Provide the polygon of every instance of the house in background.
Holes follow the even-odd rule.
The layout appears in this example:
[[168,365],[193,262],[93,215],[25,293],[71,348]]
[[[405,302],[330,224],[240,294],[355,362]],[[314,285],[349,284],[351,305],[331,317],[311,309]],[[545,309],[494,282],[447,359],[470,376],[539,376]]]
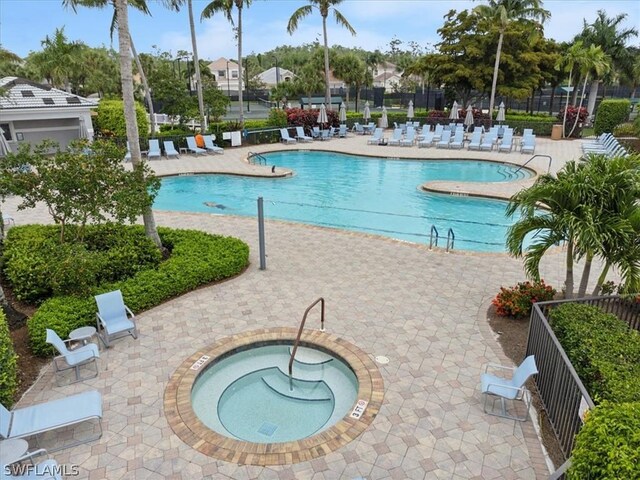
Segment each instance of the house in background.
[[229,94],[233,93],[234,95],[238,94],[239,86],[239,68],[237,63],[233,60],[222,57],[208,64],[208,66],[220,90]]
[[0,80],[0,126],[9,146],[13,151],[17,151],[18,145],[24,142],[35,145],[46,139],[51,139],[59,143],[61,148],[66,148],[70,141],[79,138],[93,138],[94,131],[91,116],[91,109],[98,106],[98,102],[22,78],[12,77],[5,77]]
[[397,67],[395,64],[388,62],[384,62],[377,64],[373,72],[373,87],[383,87],[388,91],[394,90],[392,89],[401,83],[402,73],[397,71]]
[[258,80],[266,85],[266,88],[271,88],[276,87],[279,83],[284,82],[292,82],[295,76],[294,73],[289,70],[279,67],[278,66],[277,70],[275,66],[264,71],[256,76]]

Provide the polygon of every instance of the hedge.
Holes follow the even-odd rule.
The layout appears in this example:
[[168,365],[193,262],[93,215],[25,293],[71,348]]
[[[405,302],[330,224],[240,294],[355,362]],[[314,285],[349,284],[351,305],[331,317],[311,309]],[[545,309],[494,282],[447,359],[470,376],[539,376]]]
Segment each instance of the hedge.
[[628,117],[630,109],[630,102],[626,99],[604,99],[600,104],[597,110],[594,125],[594,131],[595,135],[600,135],[603,133],[611,133],[616,126],[626,121]]
[[17,357],[14,350],[12,340],[10,335],[7,321],[4,313],[0,308],[0,403],[9,409],[13,404],[14,396],[18,385],[17,368]]
[[572,464],[567,473],[568,478],[572,480],[594,479],[605,480],[640,479],[640,401],[617,404],[609,402],[604,402],[588,413],[586,422],[577,436],[575,446],[572,453]]
[[[104,136],[126,137],[126,129],[124,113],[124,104],[122,100],[108,100],[104,99],[99,102],[94,123],[97,131]],[[136,110],[136,117],[139,133],[141,137],[146,137],[149,130],[149,122],[146,111],[142,105],[136,102],[135,108]]]
[[163,243],[172,253],[169,259],[162,263],[155,269],[149,269],[138,272],[135,276],[121,281],[104,284],[94,290],[90,296],[58,296],[45,301],[28,323],[28,327],[31,347],[34,354],[44,356],[51,353],[50,346],[45,342],[46,328],[53,328],[63,339],[72,330],[81,326],[94,325],[96,308],[93,295],[118,289],[122,291],[125,302],[132,311],[139,312],[148,309],[172,298],[214,281],[218,281],[239,274],[248,264],[249,248],[245,243],[235,238],[208,234],[200,231],[157,228]]
[[614,315],[604,313],[596,307],[582,304],[566,304],[550,311],[550,324],[585,386],[596,403],[605,400],[617,402],[637,401],[640,397],[640,332],[631,329]]

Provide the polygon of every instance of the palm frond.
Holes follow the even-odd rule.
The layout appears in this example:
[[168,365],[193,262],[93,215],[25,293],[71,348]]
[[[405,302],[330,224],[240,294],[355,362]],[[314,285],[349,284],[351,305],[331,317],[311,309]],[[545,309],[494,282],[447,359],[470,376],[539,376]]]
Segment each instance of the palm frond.
[[287,27],[287,32],[292,35],[294,31],[297,30],[300,20],[311,14],[313,9],[312,5],[306,5],[299,8],[293,13],[288,22]]
[[348,30],[351,34],[355,36],[356,32],[346,19],[339,11],[334,8],[334,16],[337,24],[342,26]]

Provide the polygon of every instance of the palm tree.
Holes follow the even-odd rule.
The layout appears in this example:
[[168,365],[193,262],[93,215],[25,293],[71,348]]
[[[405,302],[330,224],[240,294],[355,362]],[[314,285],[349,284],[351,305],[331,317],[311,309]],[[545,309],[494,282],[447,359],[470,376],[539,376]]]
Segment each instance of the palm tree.
[[[134,168],[141,168],[143,164],[140,148],[139,135],[136,119],[131,54],[131,37],[129,32],[128,11],[128,0],[63,0],[63,5],[69,5],[74,9],[79,5],[91,7],[103,7],[108,3],[112,3],[115,7],[115,17],[118,33],[120,68],[121,81],[127,137],[130,148],[132,164]],[[143,214],[143,219],[146,235],[161,249],[162,244],[158,234],[152,209],[149,206]],[[136,0],[135,4],[139,5],[144,2]]]
[[234,24],[232,13],[234,5],[238,11],[237,28],[238,50],[238,67],[239,123],[242,128],[244,124],[243,99],[243,78],[242,55],[242,11],[244,6],[249,7],[253,0],[214,0],[206,6],[202,12],[201,16],[201,20],[205,18],[211,18],[217,12],[222,12],[233,26]]
[[578,65],[585,62],[586,56],[586,50],[583,45],[582,41],[577,41],[566,50],[566,54],[559,59],[555,66],[556,70],[561,70],[569,73],[568,83],[568,87],[563,119],[563,137],[566,137],[566,121],[569,103],[569,97],[570,99],[569,90],[572,85],[572,79],[574,68]]
[[71,92],[70,83],[70,78],[77,65],[81,50],[82,44],[78,42],[68,42],[64,32],[64,27],[55,30],[54,34],[51,38],[47,35],[41,43],[43,49],[41,53],[39,65],[42,74],[55,86],[60,88],[64,88],[67,92]]
[[492,115],[495,103],[495,99],[502,47],[505,33],[510,23],[525,20],[537,20],[543,24],[550,16],[550,12],[542,8],[542,0],[489,0],[488,5],[481,5],[475,8],[474,12],[491,24],[498,27],[499,35],[494,68],[489,108],[490,115]]
[[[583,41],[587,45],[593,44],[600,47],[606,55],[610,57],[612,65],[618,71],[622,70],[629,59],[630,53],[626,46],[627,42],[633,37],[638,36],[638,30],[635,28],[620,28],[622,23],[627,17],[626,13],[619,14],[612,18],[609,18],[604,10],[598,10],[597,19],[591,24],[587,24],[586,20],[583,20],[583,31],[575,38]],[[594,76],[590,87],[589,100],[587,108],[589,115],[592,115],[595,107],[599,83],[602,79],[602,72],[599,75],[594,72]]]
[[309,0],[310,4],[299,8],[293,13],[289,20],[287,27],[287,33],[292,34],[298,27],[299,21],[312,13],[314,7],[318,9],[322,17],[324,48],[325,91],[325,102],[328,108],[331,104],[331,93],[329,79],[329,50],[328,45],[326,21],[330,10],[333,10],[335,21],[340,25],[347,29],[352,35],[356,35],[355,31],[344,16],[334,6],[340,4],[343,0]]

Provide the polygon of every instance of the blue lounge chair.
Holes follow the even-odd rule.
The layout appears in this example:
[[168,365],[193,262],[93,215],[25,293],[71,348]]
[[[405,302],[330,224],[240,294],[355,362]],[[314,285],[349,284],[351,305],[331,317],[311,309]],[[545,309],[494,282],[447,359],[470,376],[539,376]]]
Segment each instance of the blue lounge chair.
[[[481,391],[484,397],[484,411],[489,414],[520,421],[526,421],[531,403],[531,398],[530,394],[524,385],[530,377],[538,373],[534,356],[530,355],[515,369],[494,364],[490,364],[485,368],[485,372],[481,377]],[[526,410],[523,416],[510,415],[507,411],[505,400],[522,401],[526,405]],[[498,369],[509,370],[514,373],[510,379],[487,373],[489,366]],[[488,396],[500,398],[501,408],[498,412],[487,409]]]
[[449,148],[450,143],[451,139],[451,130],[444,130],[442,133],[440,141],[436,143],[436,148]]
[[205,149],[209,152],[211,152],[219,154],[224,154],[224,149],[215,144],[212,135],[203,135],[204,145],[205,143]]
[[98,391],[93,390],[63,398],[9,411],[0,403],[0,439],[23,438],[33,436],[46,432],[90,421],[97,420],[99,428],[99,433],[88,438],[77,441],[71,444],[64,444],[60,447],[47,450],[52,451],[77,445],[100,438],[102,434],[102,397]]
[[430,147],[434,144],[433,143],[435,132],[433,131],[427,131],[424,136],[422,140],[418,141],[418,147],[421,148],[426,147]]
[[444,126],[441,124],[437,124],[435,127],[434,133],[433,142],[438,142],[441,140],[443,131],[444,131]]
[[427,124],[425,124],[422,128],[421,132],[420,133],[416,135],[416,139],[418,142],[424,140],[426,136],[430,131],[430,126]]
[[164,141],[163,144],[165,152],[165,156],[168,158],[172,156],[179,158],[179,154],[177,150],[175,149],[174,142],[172,141]]
[[356,122],[353,127],[354,132],[359,135],[364,135],[365,133],[364,127],[357,122]]
[[313,137],[309,136],[306,135],[302,126],[297,126],[296,129],[296,138],[298,141],[305,142],[311,142],[313,141]]
[[400,128],[395,128],[391,137],[388,142],[388,145],[395,145],[399,146],[402,139],[402,129]]
[[136,339],[138,334],[134,315],[131,311],[124,303],[121,291],[118,290],[94,296],[98,309],[96,314],[97,324],[97,333],[107,348],[110,346],[110,341],[114,338],[127,335],[131,335]]
[[149,149],[147,154],[147,158],[149,159],[154,158],[160,159],[161,157],[161,152],[159,142],[159,140],[155,139],[150,139],[149,142]]
[[326,140],[330,140],[332,137],[332,129],[323,129],[325,130],[321,130],[320,140],[324,141]]
[[407,130],[405,137],[400,143],[401,146],[413,146],[415,139],[415,130],[413,126],[409,126],[408,125]]
[[[46,342],[52,345],[58,351],[60,355],[54,357],[53,362],[54,368],[57,373],[74,368],[76,380],[73,383],[95,377],[99,374],[97,360],[99,356],[98,346],[92,343],[70,350],[67,347],[66,342],[59,337],[56,332],[50,329],[46,329]],[[83,378],[80,374],[80,367],[88,364],[95,363],[95,374]]]
[[313,128],[312,126],[312,138],[315,139],[320,139],[321,133],[320,129],[318,126],[314,126]]
[[463,128],[458,127],[450,144],[449,143],[449,148],[462,149],[464,140],[464,132]]
[[480,142],[479,150],[489,150],[489,151],[493,150],[493,147],[497,140],[497,132],[493,131],[490,130],[487,134],[485,134],[481,143]]
[[287,144],[294,144],[298,142],[295,138],[291,138],[289,135],[288,129],[286,128],[281,128],[280,131],[281,138],[281,142]]
[[372,136],[367,141],[368,145],[369,144],[379,145],[384,140],[382,134],[383,136],[383,129],[381,128],[376,128]]
[[340,124],[339,128],[338,133],[339,138],[346,138],[347,136],[347,125],[345,124]]
[[199,154],[205,154],[207,153],[206,149],[201,148],[197,146],[196,142],[195,137],[191,136],[190,137],[186,137],[188,151],[192,152],[193,153],[197,156]]
[[480,150],[481,141],[482,137],[482,129],[475,129],[472,135],[470,142],[468,146],[468,150]]
[[513,147],[513,143],[512,130],[507,130],[509,131],[506,131],[500,144],[498,148],[498,152],[511,152]]
[[523,138],[520,145],[521,149],[521,153],[533,154],[535,150],[535,135],[531,135],[529,136],[523,137]]

